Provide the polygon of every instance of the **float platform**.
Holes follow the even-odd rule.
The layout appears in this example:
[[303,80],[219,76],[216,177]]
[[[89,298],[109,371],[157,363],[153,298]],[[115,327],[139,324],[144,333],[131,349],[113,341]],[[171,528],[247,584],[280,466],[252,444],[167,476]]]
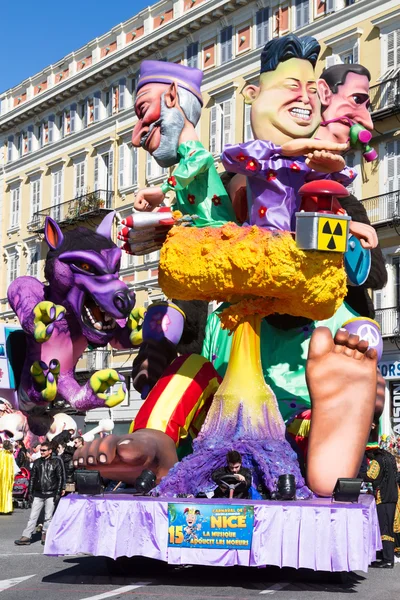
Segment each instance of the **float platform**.
[[[370,495],[360,495],[357,503],[337,503],[325,497],[299,501],[282,501],[139,497],[125,494],[106,494],[102,496],[86,496],[71,494],[61,499],[48,531],[44,553],[48,555],[73,555],[84,553],[115,559],[122,556],[144,556],[177,565],[186,564],[217,566],[232,566],[236,565],[259,567],[271,566],[313,569],[317,571],[366,571],[381,547],[380,534],[374,498]],[[200,506],[201,511],[202,505],[254,507],[254,519],[250,549],[206,547],[172,547],[168,545],[169,536],[168,503]]]

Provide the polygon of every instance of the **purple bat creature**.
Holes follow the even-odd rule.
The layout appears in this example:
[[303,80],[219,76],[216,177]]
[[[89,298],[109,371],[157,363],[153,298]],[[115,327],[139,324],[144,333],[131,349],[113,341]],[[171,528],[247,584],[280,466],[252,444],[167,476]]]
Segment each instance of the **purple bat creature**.
[[105,392],[117,382],[122,382],[124,378],[112,369],[104,369],[93,374],[85,385],[81,386],[76,380],[74,374],[76,364],[88,345],[94,348],[105,347],[108,343],[119,349],[132,347],[129,339],[130,331],[127,324],[130,313],[135,303],[135,296],[119,278],[121,251],[111,240],[111,232],[114,213],[108,213],[95,231],[82,227],[63,234],[55,221],[47,216],[45,224],[45,239],[49,247],[45,265],[45,275],[47,285],[32,277],[19,277],[9,286],[8,297],[10,305],[17,315],[26,334],[26,356],[22,372],[18,395],[19,409],[28,415],[31,428],[38,430],[44,414],[55,412],[57,407],[68,405],[77,410],[84,411],[98,407],[114,406],[125,398],[125,384],[121,385],[116,393],[107,396]]

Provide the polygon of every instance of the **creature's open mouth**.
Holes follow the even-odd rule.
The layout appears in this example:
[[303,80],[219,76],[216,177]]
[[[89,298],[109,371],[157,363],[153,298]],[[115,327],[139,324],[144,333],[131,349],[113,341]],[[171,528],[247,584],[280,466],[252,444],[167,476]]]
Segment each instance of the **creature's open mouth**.
[[82,320],[86,326],[97,331],[104,331],[113,330],[116,326],[116,322],[114,318],[101,309],[92,297],[86,296],[82,309]]

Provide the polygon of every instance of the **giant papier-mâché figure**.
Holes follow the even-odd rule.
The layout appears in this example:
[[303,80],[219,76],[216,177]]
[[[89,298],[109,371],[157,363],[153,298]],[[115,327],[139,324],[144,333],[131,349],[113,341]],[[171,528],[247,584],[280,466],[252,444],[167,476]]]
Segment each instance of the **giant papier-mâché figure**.
[[[245,466],[252,467],[254,474],[271,492],[280,473],[295,473],[299,497],[308,493],[291,450],[285,439],[285,427],[273,393],[264,380],[261,368],[259,338],[264,322],[262,316],[274,313],[287,313],[312,319],[314,326],[298,333],[309,340],[306,377],[313,410],[307,477],[313,490],[324,495],[330,493],[338,476],[356,476],[375,407],[377,353],[356,335],[340,329],[334,340],[330,329],[319,328],[311,335],[317,320],[327,322],[340,307],[346,292],[345,276],[341,254],[322,252],[305,252],[298,249],[289,231],[271,233],[266,227],[241,226],[229,223],[222,226],[171,230],[161,251],[160,282],[167,296],[178,299],[227,300],[236,308],[235,329],[224,381],[216,392],[204,425],[194,443],[194,453],[176,465],[158,487],[160,494],[195,493],[210,486],[211,472],[222,464],[226,450],[231,448],[241,452]],[[89,466],[100,466],[106,472],[129,470],[145,452],[139,436],[151,439],[156,432],[158,440],[146,465],[155,464],[166,422],[172,421],[186,429],[184,421],[197,415],[197,406],[188,401],[189,411],[185,413],[185,402],[176,407],[176,398],[167,418],[160,418],[159,432],[151,431],[160,405],[168,409],[168,391],[172,401],[175,376],[188,379],[188,370],[193,372],[193,381],[198,383],[211,362],[193,364],[194,358],[179,357],[153,389],[135,421],[135,430],[132,435],[107,440],[100,453],[90,446],[79,453],[79,458]],[[279,57],[276,70],[284,63],[279,75],[296,81],[297,97],[291,99],[292,104],[302,102],[315,79],[310,61],[301,52],[293,55],[289,37],[290,53]],[[321,150],[321,142],[308,144],[299,154],[310,153],[307,172],[312,174],[310,165],[339,161]],[[159,126],[161,94],[156,94],[142,107],[150,127],[152,120]],[[167,88],[174,80],[170,72],[163,84]],[[300,356],[287,356],[289,363],[303,360]],[[181,396],[191,401],[188,384]],[[329,148],[341,152],[346,144]],[[216,377],[216,372],[208,374],[210,384]],[[225,327],[233,324],[229,317],[224,321]],[[154,155],[157,144],[148,150]],[[281,120],[274,123],[278,131]],[[293,147],[289,156],[296,156]],[[294,119],[300,120],[298,110]]]
[[121,385],[115,393],[107,396],[106,391],[117,382],[122,382],[124,378],[112,369],[104,369],[92,374],[88,382],[82,386],[76,380],[74,374],[76,363],[87,347],[100,348],[110,344],[118,349],[131,347],[127,322],[135,301],[135,296],[119,278],[121,251],[111,239],[112,225],[114,214],[109,212],[94,232],[81,226],[64,234],[52,218],[46,217],[44,236],[49,248],[45,265],[46,285],[31,276],[20,277],[13,281],[8,290],[8,299],[26,334],[26,357],[22,373],[19,391],[19,409],[28,415],[30,427],[33,432],[42,435],[48,430],[48,422],[43,421],[44,415],[52,412],[52,406],[68,406],[81,411],[104,406],[112,407],[121,402],[125,395],[125,384]]

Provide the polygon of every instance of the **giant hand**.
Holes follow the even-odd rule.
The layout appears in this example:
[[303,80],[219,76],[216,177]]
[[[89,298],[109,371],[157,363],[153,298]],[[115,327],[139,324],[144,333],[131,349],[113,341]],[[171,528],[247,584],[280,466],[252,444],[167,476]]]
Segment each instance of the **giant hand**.
[[127,483],[132,485],[143,470],[148,469],[155,473],[157,483],[167,474],[169,470],[178,460],[175,445],[172,439],[163,432],[150,429],[142,429],[130,434],[121,436],[111,435],[104,438],[98,438],[78,449],[74,455],[74,464],[76,468],[82,467],[100,471],[102,477]]

